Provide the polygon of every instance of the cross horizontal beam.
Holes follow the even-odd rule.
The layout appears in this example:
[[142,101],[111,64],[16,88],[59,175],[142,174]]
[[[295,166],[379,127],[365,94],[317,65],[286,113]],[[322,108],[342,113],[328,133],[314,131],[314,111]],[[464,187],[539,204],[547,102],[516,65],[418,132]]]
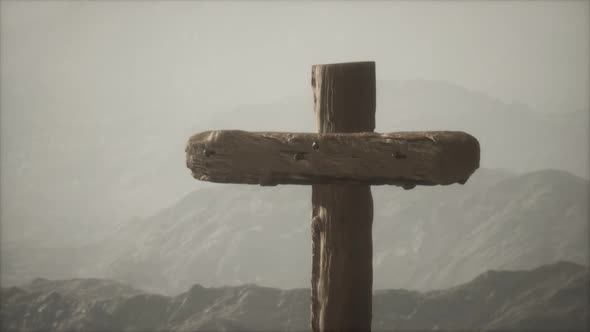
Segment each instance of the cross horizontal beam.
[[270,185],[285,184],[341,184],[398,185],[408,189],[418,185],[446,185],[454,183],[465,183],[469,177],[479,166],[480,155],[479,142],[468,133],[448,131],[422,132],[322,134],[310,133],[250,132],[237,130],[203,131],[191,137],[186,148],[187,165],[195,179],[212,182]]

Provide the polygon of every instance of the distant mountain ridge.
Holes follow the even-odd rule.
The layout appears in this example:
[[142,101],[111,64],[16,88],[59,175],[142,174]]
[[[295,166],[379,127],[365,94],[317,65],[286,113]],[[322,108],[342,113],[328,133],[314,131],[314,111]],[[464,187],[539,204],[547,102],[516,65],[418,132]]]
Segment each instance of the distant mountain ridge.
[[[39,279],[27,285],[2,289],[1,326],[2,331],[50,330],[55,331],[309,331],[310,289],[283,290],[250,285],[215,288],[207,288],[197,285],[175,296],[149,294],[113,281],[96,279],[53,281]],[[586,331],[588,327],[588,269],[574,263],[558,262],[527,271],[487,271],[470,282],[448,289],[422,293],[404,290],[380,290],[375,292],[373,299],[373,331],[420,331],[435,330],[460,331]]]
[[[588,181],[562,171],[548,170],[519,175],[493,170],[477,170],[468,184],[442,187],[423,187],[408,191],[397,188],[378,186],[373,187],[374,206],[374,287],[424,290],[449,287],[468,281],[487,269],[528,269],[559,260],[588,264],[588,200],[590,189]],[[226,185],[200,189],[192,193],[175,205],[148,219],[138,219],[116,230],[116,237],[110,240],[108,250],[95,265],[101,265],[108,277],[118,279],[157,292],[174,293],[197,282],[210,286],[234,285],[253,283],[282,288],[307,287],[309,282],[311,241],[308,222],[311,206],[309,188],[300,186],[259,187]]]

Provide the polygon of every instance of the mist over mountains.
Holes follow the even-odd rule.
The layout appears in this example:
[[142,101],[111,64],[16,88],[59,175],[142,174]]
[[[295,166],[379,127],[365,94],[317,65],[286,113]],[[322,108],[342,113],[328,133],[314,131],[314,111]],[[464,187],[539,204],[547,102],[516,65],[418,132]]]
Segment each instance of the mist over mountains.
[[511,2],[430,2],[392,1],[346,2],[58,1],[0,1],[0,331],[309,331],[310,308],[311,230],[311,186],[285,185],[270,187],[209,183],[195,180],[186,166],[185,146],[192,135],[210,130],[317,132],[310,70],[313,65],[371,61],[376,64],[376,132],[451,130],[467,132],[477,138],[481,149],[480,167],[465,184],[407,189],[391,186],[373,186],[373,331],[589,331],[590,205],[590,1]]
[[[588,264],[588,181],[561,171],[540,171],[518,176],[485,169],[476,172],[465,186],[427,187],[407,191],[397,188],[382,186],[373,188],[374,206],[374,288],[430,289],[450,287],[469,280],[488,269],[527,269],[561,260]],[[282,288],[306,287],[309,283],[311,246],[309,225],[310,205],[310,189],[305,187],[289,187],[224,186],[202,189],[190,194],[177,204],[147,219],[137,219],[116,230],[116,239],[109,244],[109,262],[104,267],[110,277],[159,292],[175,293],[197,282],[210,286],[235,285],[250,283]]]
[[[47,224],[65,227],[80,225],[94,233],[133,216],[147,217],[174,203],[182,196],[201,186],[192,180],[185,166],[184,147],[188,138],[199,131],[221,129],[265,130],[276,131],[316,131],[313,112],[313,100],[310,87],[307,94],[259,105],[228,106],[224,109],[183,110],[167,117],[165,109],[127,110],[118,114],[96,112],[91,118],[78,115],[64,119],[53,111],[39,112],[31,123],[25,112],[3,110],[3,121],[11,124],[3,133],[1,166],[3,171],[2,200],[4,226],[17,237],[37,227],[44,236],[60,237],[53,227],[42,227],[37,221],[41,219],[51,219]],[[506,169],[519,173],[543,169],[561,169],[589,179],[588,129],[590,125],[589,110],[551,115],[533,111],[524,104],[507,102],[446,82],[417,80],[413,81],[377,81],[377,131],[450,130],[464,130],[479,139],[482,150],[481,167]],[[42,161],[44,167],[36,167],[38,161]]]
[[[311,90],[309,95],[262,105],[247,105],[183,119],[161,117],[156,124],[150,118],[124,119],[135,125],[124,126],[117,118],[98,119],[103,129],[116,129],[116,135],[101,135],[99,144],[82,134],[75,140],[61,141],[47,140],[48,128],[36,127],[33,137],[3,142],[2,227],[2,285],[44,277],[54,279],[77,277],[107,277],[121,280],[156,291],[177,292],[197,282],[210,286],[254,282],[273,287],[308,287],[310,240],[309,234],[310,188],[296,186],[258,187],[228,185],[206,185],[194,181],[184,163],[184,145],[191,134],[208,129],[220,129],[315,131]],[[509,103],[446,82],[420,81],[378,81],[377,131],[426,130],[463,130],[478,138],[482,151],[482,166],[464,186],[417,188],[408,192],[395,187],[374,187],[375,207],[375,287],[425,289],[457,285],[490,268],[527,268],[561,259],[587,263],[588,179],[588,112],[552,115],[536,113],[523,104]],[[44,167],[31,167],[34,156],[44,156]],[[108,157],[113,168],[97,167]],[[72,128],[85,119],[72,118]],[[146,217],[122,218],[145,213]],[[537,171],[550,168],[568,171]]]
[[[1,268],[3,330],[35,328],[59,330],[152,329],[171,330],[304,330],[308,328],[311,242],[310,233],[311,189],[302,185],[269,187],[197,184],[184,165],[184,143],[191,134],[209,129],[314,131],[312,103],[301,96],[290,100],[223,110],[202,118],[191,117],[181,125],[165,118],[158,132],[145,119],[140,126],[121,129],[125,134],[100,137],[100,144],[85,138],[64,142],[48,141],[42,127],[30,140],[9,144],[3,159]],[[515,329],[584,330],[588,275],[577,273],[588,266],[589,202],[588,159],[588,112],[553,115],[536,113],[523,104],[511,104],[448,83],[424,81],[378,82],[377,131],[432,130],[463,130],[478,138],[482,152],[481,166],[464,186],[418,187],[407,192],[397,187],[373,186],[374,207],[374,330],[468,329],[500,330]],[[553,264],[536,270],[534,277],[520,279],[521,272],[488,273],[484,271],[532,269]],[[105,128],[122,128],[115,118],[102,120]],[[45,158],[44,168],[33,167],[33,156]],[[109,158],[111,167],[100,167],[103,158]],[[41,279],[86,278],[68,281],[50,281]],[[472,310],[470,317],[456,314]]]
[[[286,186],[268,187],[227,185],[200,189],[188,195],[176,204],[149,218],[138,218],[122,224],[100,240],[74,250],[63,247],[26,248],[15,246],[3,254],[3,285],[12,285],[41,276],[52,279],[62,279],[72,275],[79,277],[107,277],[158,293],[175,294],[197,283],[207,286],[239,285],[249,283],[281,288],[300,288],[308,286],[310,274],[310,189],[303,186]],[[479,169],[466,184],[441,187],[422,187],[407,191],[394,187],[377,186],[373,188],[375,209],[374,232],[374,289],[397,288],[424,290],[451,287],[470,280],[489,269],[528,269],[562,260],[586,265],[588,261],[588,210],[589,182],[564,171],[547,170],[518,175],[496,170]]]

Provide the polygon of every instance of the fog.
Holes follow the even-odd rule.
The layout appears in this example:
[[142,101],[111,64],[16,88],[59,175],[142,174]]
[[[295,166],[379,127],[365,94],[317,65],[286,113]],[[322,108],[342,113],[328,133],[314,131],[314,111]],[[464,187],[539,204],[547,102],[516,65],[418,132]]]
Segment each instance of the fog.
[[[75,241],[67,236],[76,226],[91,233],[137,217],[148,217],[178,201],[191,191],[212,185],[194,181],[185,166],[184,146],[189,136],[199,131],[229,127],[251,130],[314,130],[310,76],[312,64],[371,60],[377,63],[377,78],[380,82],[433,81],[460,87],[537,115],[558,118],[589,113],[589,2],[560,1],[508,2],[393,1],[365,2],[256,2],[154,1],[102,2],[2,1],[0,5],[1,145],[0,154],[2,242],[32,237],[36,228],[42,234]],[[588,179],[587,122],[572,131],[552,132],[556,136],[578,135],[581,127],[586,129],[572,148],[568,162],[510,168],[508,161],[495,164],[492,158],[484,157],[482,167],[503,168],[516,172],[558,167]],[[388,131],[395,127],[395,120],[413,116],[413,109],[377,109],[377,131]],[[255,118],[257,108],[289,104],[293,99],[300,108],[274,109],[270,118]],[[416,127],[438,110],[433,101],[428,112],[417,116]],[[534,135],[526,125],[521,131]]]

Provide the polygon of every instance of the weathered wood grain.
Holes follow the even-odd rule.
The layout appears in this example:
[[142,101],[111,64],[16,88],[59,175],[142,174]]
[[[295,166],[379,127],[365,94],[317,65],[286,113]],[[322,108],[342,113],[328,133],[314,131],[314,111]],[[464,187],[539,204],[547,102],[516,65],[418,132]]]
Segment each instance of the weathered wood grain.
[[[372,314],[372,281],[373,277],[372,260],[373,249],[372,243],[373,202],[370,186],[365,184],[313,184],[312,189],[312,283],[311,327],[314,332],[341,331],[370,331]],[[317,119],[316,124],[320,133],[340,133],[373,132],[375,125],[376,84],[374,62],[317,65],[312,67],[312,84],[314,99],[314,109]],[[360,148],[358,152],[364,151],[363,145],[349,144]],[[350,155],[350,159],[355,160],[357,155]]]
[[462,132],[441,131],[437,132],[360,133],[332,133],[324,134],[302,133],[253,132],[231,130],[227,131],[210,131],[197,134],[190,138],[187,148],[187,165],[196,179],[214,182],[270,185],[283,184],[362,184],[379,185],[386,184],[410,187],[414,185],[446,185],[454,183],[464,183],[478,167],[480,154],[478,141],[470,135]]

